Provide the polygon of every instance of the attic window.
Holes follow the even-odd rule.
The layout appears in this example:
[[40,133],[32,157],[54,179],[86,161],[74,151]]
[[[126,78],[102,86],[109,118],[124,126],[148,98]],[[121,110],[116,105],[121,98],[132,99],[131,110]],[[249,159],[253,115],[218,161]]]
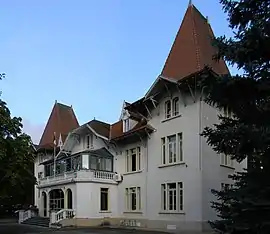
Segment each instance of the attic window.
[[179,111],[179,97],[175,97],[175,98],[167,100],[165,103],[165,119],[170,119],[170,118],[175,116],[179,116],[180,112]]
[[179,98],[177,97],[176,96],[173,100],[173,115],[175,116],[179,115]]
[[86,145],[85,143],[87,149],[89,149],[93,147],[93,135],[91,134],[87,135],[86,136],[85,141]]
[[171,105],[171,100],[169,100],[165,102],[165,118],[170,118],[171,116],[171,108],[172,110]]
[[123,132],[126,132],[130,130],[129,119],[124,119],[123,122]]

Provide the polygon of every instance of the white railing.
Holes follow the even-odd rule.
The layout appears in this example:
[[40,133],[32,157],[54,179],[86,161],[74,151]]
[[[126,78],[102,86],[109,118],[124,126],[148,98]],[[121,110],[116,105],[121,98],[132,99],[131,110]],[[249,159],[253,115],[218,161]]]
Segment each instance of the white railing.
[[39,179],[39,186],[48,186],[54,184],[65,182],[66,183],[70,182],[83,181],[90,181],[88,182],[95,181],[101,181],[108,180],[113,183],[115,183],[114,179],[115,173],[113,172],[100,171],[96,170],[83,169],[75,172],[74,171],[70,172],[66,172],[62,174],[59,174],[55,176],[51,176]]
[[71,219],[75,217],[75,210],[71,209],[63,209],[57,212],[52,211],[50,217],[50,224],[56,224],[60,222],[62,220],[67,219]]
[[103,171],[93,171],[94,177],[97,178],[104,179],[108,179],[113,180],[115,173]]
[[18,211],[19,215],[19,219],[18,222],[21,223],[30,218],[36,216],[36,213],[34,211],[30,210],[20,210]]

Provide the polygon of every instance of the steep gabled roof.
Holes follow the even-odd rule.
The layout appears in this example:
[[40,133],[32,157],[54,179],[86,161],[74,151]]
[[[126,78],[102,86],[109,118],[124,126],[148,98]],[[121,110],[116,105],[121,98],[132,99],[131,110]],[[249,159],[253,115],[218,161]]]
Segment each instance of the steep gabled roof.
[[59,103],[56,102],[53,108],[45,128],[38,146],[40,148],[52,148],[53,146],[54,134],[55,131],[56,137],[56,141],[57,143],[60,135],[61,133],[62,141],[64,142],[69,132],[78,127],[79,127],[79,124],[76,117],[72,107]]
[[178,80],[203,69],[207,65],[212,68],[212,70],[218,74],[227,74],[229,71],[225,63],[222,59],[218,62],[213,60],[213,56],[217,53],[217,49],[213,46],[212,41],[214,35],[210,25],[207,20],[199,11],[193,4],[189,4],[181,25],[174,42],[166,61],[163,69],[161,73],[162,76],[172,78]]

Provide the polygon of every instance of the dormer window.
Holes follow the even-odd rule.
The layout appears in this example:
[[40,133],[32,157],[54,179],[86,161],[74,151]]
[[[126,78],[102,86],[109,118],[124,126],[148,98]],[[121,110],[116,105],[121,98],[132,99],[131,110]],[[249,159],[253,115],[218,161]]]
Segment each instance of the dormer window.
[[91,134],[87,135],[86,134],[85,141],[86,149],[89,149],[93,147],[93,135]]
[[129,119],[127,118],[128,119],[124,119],[123,122],[123,132],[126,132],[130,130]]

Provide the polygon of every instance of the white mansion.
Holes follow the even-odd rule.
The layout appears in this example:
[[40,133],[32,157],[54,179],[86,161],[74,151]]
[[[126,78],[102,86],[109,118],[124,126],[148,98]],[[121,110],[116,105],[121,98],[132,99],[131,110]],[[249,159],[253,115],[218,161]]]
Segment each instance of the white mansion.
[[[197,81],[210,72],[217,75],[228,73],[228,69],[224,61],[214,62],[211,57],[217,52],[211,43],[213,32],[206,18],[198,11],[194,5],[190,4],[187,10],[163,69],[160,75],[142,98],[132,103],[124,102],[119,121],[112,124],[99,121],[95,119],[80,126],[71,107],[56,102],[44,131],[37,150],[37,156],[35,164],[35,172],[38,182],[35,191],[35,203],[39,209],[39,215],[43,217],[50,217],[52,223],[59,223],[65,225],[89,226],[94,225],[121,225],[134,227],[175,231],[188,230],[204,230],[208,228],[207,221],[216,218],[215,211],[211,209],[210,202],[215,198],[211,193],[211,189],[220,189],[222,185],[232,184],[228,176],[236,170],[240,171],[246,167],[246,163],[238,164],[225,155],[218,155],[207,145],[206,141],[200,134],[204,128],[218,122],[218,116],[221,112],[203,101],[203,89],[197,85]],[[54,148],[54,138],[58,144]],[[207,64],[211,69],[204,69]]]

